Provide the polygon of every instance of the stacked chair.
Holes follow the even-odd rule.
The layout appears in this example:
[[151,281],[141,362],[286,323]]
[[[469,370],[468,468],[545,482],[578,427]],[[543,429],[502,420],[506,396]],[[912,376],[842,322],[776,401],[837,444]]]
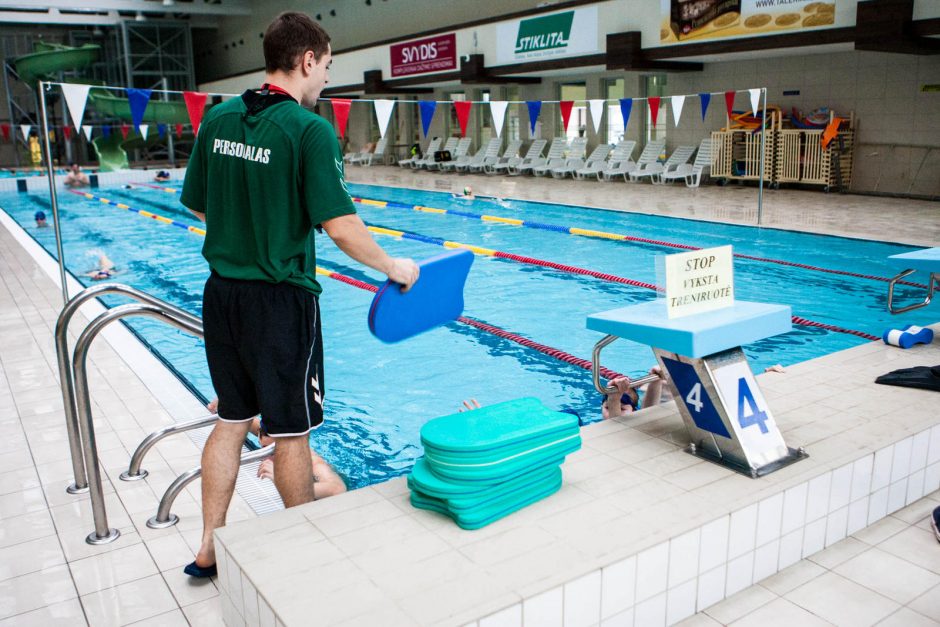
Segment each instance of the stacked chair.
[[703,173],[706,169],[710,170],[713,155],[712,148],[712,140],[708,138],[701,140],[694,162],[691,165],[687,164],[681,164],[674,170],[660,174],[660,182],[664,183],[678,179],[684,179],[687,187],[694,188],[699,186]]
[[[431,160],[431,162],[425,165],[426,169],[431,170],[439,169],[443,170],[445,165],[449,165],[461,160],[467,159],[470,148],[473,139],[467,137],[459,139],[455,147],[451,149],[451,161],[440,162]],[[449,149],[445,145],[445,150]]]
[[514,168],[519,168],[540,159],[547,141],[543,139],[536,139],[531,144],[525,156],[521,158],[517,155],[510,155],[507,159],[508,148],[501,159],[493,165],[484,167],[484,172],[488,174],[512,174]]
[[468,155],[458,158],[454,161],[443,163],[441,169],[445,171],[453,171],[466,172],[471,165],[482,164],[485,158],[489,157],[494,158],[498,155],[501,142],[501,138],[492,138],[472,156]]
[[604,170],[613,167],[624,161],[630,161],[636,142],[631,140],[622,140],[609,154],[606,159],[595,161],[588,160],[584,167],[578,169],[573,172],[574,178],[581,180],[590,177],[595,177],[599,178]]
[[467,169],[469,172],[486,172],[487,168],[494,167],[500,163],[506,162],[514,158],[519,159],[518,155],[522,144],[522,140],[511,140],[501,158],[498,153],[498,144],[497,147],[497,152],[493,157],[485,156],[482,162],[478,164],[470,164]]
[[435,152],[439,150],[448,151],[453,154],[457,146],[458,138],[454,137],[448,138],[443,147],[431,151],[430,146],[424,158],[416,161],[411,165],[415,169],[425,168],[430,164],[436,163],[434,157]]
[[636,163],[630,160],[621,161],[598,174],[598,180],[610,181],[620,176],[626,181],[629,174],[638,168],[652,163],[656,163],[665,146],[665,139],[650,141],[644,148],[639,158]]
[[[398,161],[398,165],[402,167],[410,167],[414,168],[416,163],[424,159],[424,157],[419,157],[415,154],[414,156]],[[425,152],[425,157],[429,154],[433,155],[434,152],[440,149],[441,143],[441,139],[438,137],[434,137],[429,143]]]
[[568,149],[568,141],[566,137],[558,137],[553,140],[546,158],[539,157],[522,163],[517,166],[509,168],[509,174],[514,176],[523,174],[527,172],[532,173],[535,168],[544,167],[546,164],[554,162],[557,164],[563,163],[565,151]]
[[564,166],[556,167],[551,170],[551,174],[553,178],[564,178],[570,174],[573,178],[578,171],[584,168],[591,169],[596,171],[597,165],[606,163],[607,157],[611,151],[611,146],[608,144],[600,144],[591,152],[586,161],[581,158],[577,158],[569,159]]
[[583,137],[574,138],[567,150],[558,158],[552,159],[551,154],[548,162],[542,165],[532,168],[532,174],[536,176],[544,176],[550,174],[553,169],[559,167],[564,167],[570,162],[582,162],[586,151],[587,138]]
[[421,428],[421,440],[426,454],[417,461],[408,480],[414,507],[435,511],[451,517],[462,529],[478,529],[556,492],[562,485],[561,463],[581,446],[577,416],[549,410],[536,398],[523,398],[431,420]]
[[655,162],[642,165],[628,174],[630,181],[637,182],[648,176],[653,183],[658,182],[656,177],[666,172],[671,172],[681,165],[686,164],[691,157],[695,150],[694,146],[683,145],[677,147],[670,156],[665,163],[661,163]]

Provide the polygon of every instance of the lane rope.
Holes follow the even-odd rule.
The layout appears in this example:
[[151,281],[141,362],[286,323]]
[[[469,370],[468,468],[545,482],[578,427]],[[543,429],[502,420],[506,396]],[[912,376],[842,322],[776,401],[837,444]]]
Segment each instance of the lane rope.
[[[591,361],[579,358],[559,349],[545,345],[515,333],[466,316],[460,316],[457,321],[485,332],[537,351],[555,359],[586,370],[591,372],[592,368]],[[130,207],[90,193],[73,190],[69,190],[71,193],[106,204],[119,207],[142,216],[154,219],[161,223],[182,228],[205,237],[205,230],[194,227],[148,212],[134,209]],[[375,293],[379,290],[378,286],[327,269],[316,265],[316,273],[360,289]],[[601,366],[600,374],[608,380],[624,376],[620,373]]]

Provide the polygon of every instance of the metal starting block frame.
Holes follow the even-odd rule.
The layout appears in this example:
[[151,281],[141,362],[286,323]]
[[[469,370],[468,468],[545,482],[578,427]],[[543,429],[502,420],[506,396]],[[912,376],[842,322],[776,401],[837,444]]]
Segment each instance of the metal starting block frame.
[[[940,286],[940,246],[891,256],[887,258],[890,263],[903,269],[900,273],[893,277],[889,282],[887,307],[890,313],[898,314],[924,307],[930,304],[934,294],[935,286]],[[924,300],[918,303],[902,307],[894,307],[894,291],[897,283],[918,270],[925,272],[928,276],[927,287]]]
[[802,447],[795,449],[786,445],[740,346],[760,339],[787,332],[791,329],[791,311],[787,306],[738,301],[731,307],[681,318],[667,319],[664,300],[654,301],[589,315],[586,328],[608,334],[595,345],[593,357],[594,386],[603,393],[607,390],[599,383],[600,352],[617,339],[622,338],[651,346],[668,382],[690,437],[687,452],[753,478],[763,476],[809,456]]

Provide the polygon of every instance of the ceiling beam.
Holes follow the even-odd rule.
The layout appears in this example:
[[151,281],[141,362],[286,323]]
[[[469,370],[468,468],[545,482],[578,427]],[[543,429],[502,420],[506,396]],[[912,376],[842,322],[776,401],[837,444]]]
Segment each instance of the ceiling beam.
[[[66,13],[61,13],[57,10],[42,12],[10,11],[0,11],[0,24],[62,25],[83,26],[115,26],[132,18],[122,17],[116,12],[80,14]],[[195,28],[215,29],[219,27],[217,20],[211,16],[194,16],[190,19],[186,19],[186,23]],[[152,20],[145,20],[141,23],[145,23]],[[151,21],[157,21],[161,16]]]
[[913,17],[913,0],[883,0],[873,1],[860,1],[856,8],[855,49],[860,50],[919,55],[940,54],[940,40],[932,39],[914,34]]
[[490,69],[485,66],[483,54],[472,54],[461,57],[460,66],[460,83],[465,84],[540,84],[542,79],[538,77],[524,77],[504,75],[494,75]]
[[640,31],[629,31],[631,32],[608,33],[606,40],[607,59],[606,64],[608,70],[647,71],[670,71],[677,72],[702,71],[704,64],[697,62],[689,62],[667,61],[649,58],[649,50],[642,49],[642,37]]
[[173,1],[172,5],[164,5],[162,0],[84,0],[80,3],[75,0],[0,0],[0,11],[17,11],[56,10],[93,13],[113,11],[130,12],[149,12],[194,15],[209,15],[222,16],[227,15],[250,16],[252,12],[250,4],[245,0],[218,0],[214,3]]

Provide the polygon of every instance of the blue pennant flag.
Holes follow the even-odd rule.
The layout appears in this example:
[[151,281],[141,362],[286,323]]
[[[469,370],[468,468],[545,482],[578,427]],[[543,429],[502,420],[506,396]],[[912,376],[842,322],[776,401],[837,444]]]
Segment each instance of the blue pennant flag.
[[436,108],[437,102],[432,100],[423,100],[419,102],[421,119],[424,135],[427,137],[430,125]]
[[127,94],[131,111],[132,121],[135,131],[142,122],[144,114],[150,99],[152,91],[148,89],[127,88]]
[[167,125],[162,123],[157,125],[158,135],[161,139],[162,138],[166,135],[167,129]]
[[699,95],[700,99],[702,120],[705,120],[707,110],[710,102],[711,94],[709,93],[700,93]]
[[541,101],[527,101],[526,103],[528,108],[530,127],[530,132],[534,134],[537,121],[539,116],[542,103]]
[[111,132],[111,126],[109,125],[106,125],[102,126],[102,136],[106,138],[110,136]]
[[619,100],[621,112],[623,120],[623,126],[626,131],[627,126],[629,121],[632,109],[632,98],[624,98]]

